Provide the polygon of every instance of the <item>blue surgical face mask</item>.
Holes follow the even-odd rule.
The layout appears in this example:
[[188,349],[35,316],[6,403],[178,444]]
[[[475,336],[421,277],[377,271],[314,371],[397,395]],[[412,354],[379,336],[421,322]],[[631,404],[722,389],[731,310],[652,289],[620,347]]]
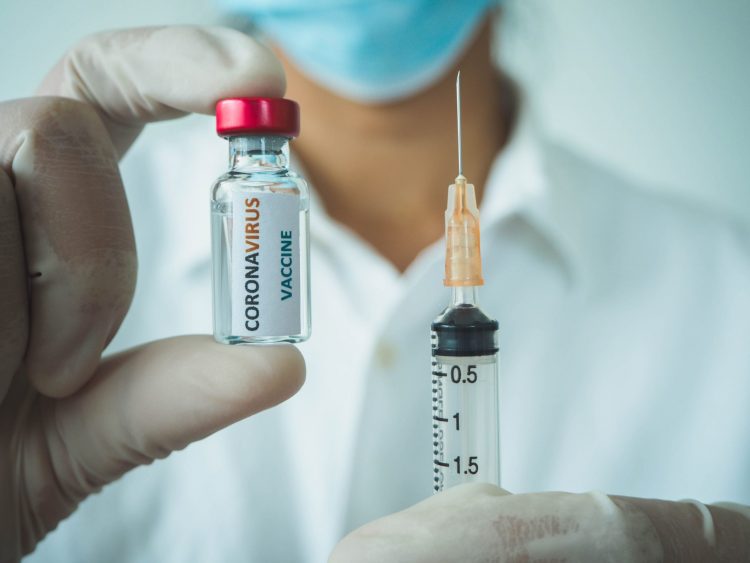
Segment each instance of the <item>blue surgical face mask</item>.
[[431,85],[452,66],[476,33],[486,13],[499,0],[222,0],[223,7],[232,13],[249,17],[253,24],[278,45],[300,70],[316,82],[342,96],[364,102],[385,102],[407,97]]

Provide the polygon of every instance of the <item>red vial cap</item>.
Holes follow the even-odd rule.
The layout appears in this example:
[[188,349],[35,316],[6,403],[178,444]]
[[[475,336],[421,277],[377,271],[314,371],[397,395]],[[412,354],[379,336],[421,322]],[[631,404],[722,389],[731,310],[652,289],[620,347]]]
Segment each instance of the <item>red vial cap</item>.
[[216,106],[216,130],[218,135],[224,137],[246,134],[261,134],[278,135],[292,138],[298,136],[300,131],[299,106],[296,102],[283,98],[250,97],[246,98],[229,98],[220,100]]

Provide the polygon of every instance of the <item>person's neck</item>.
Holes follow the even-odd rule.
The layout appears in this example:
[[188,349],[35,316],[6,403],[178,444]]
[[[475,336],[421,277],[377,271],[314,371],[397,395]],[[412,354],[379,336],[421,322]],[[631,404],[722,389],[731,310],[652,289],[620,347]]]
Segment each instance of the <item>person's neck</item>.
[[302,135],[293,145],[295,153],[330,216],[350,228],[368,242],[400,271],[404,271],[422,249],[442,237],[447,188],[457,173],[455,102],[455,70],[461,69],[462,88],[464,173],[475,185],[480,201],[491,164],[507,138],[513,114],[514,91],[511,82],[497,72],[491,59],[489,25],[486,25],[453,71],[427,90],[403,101],[379,105],[360,104],[337,96],[309,80],[285,60],[288,87],[286,96],[299,102],[302,109]]

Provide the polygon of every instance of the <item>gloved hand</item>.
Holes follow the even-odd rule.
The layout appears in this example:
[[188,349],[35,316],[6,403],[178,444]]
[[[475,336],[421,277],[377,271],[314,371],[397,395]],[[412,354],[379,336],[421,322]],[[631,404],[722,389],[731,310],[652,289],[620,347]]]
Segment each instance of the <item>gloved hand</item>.
[[339,543],[330,558],[328,563],[371,563],[387,561],[391,563],[455,563],[550,561],[597,562],[609,561],[643,563],[670,561],[705,563],[712,561],[750,561],[750,510],[738,506],[726,507],[623,497],[611,497],[601,493],[576,494],[552,492],[512,495],[502,489],[486,484],[468,484],[449,489],[403,511],[368,524],[351,533]]
[[45,96],[0,103],[0,412],[0,562],[12,561],[27,553],[86,497],[133,467],[160,458],[231,423],[285,400],[299,388],[304,378],[304,361],[293,346],[232,347],[216,344],[209,336],[189,336],[153,342],[102,360],[102,351],[116,332],[131,302],[136,274],[136,257],[131,222],[117,163],[146,122],[178,117],[189,112],[211,113],[218,98],[245,95],[282,96],[285,87],[282,68],[270,52],[239,32],[224,29],[183,27],[127,30],[93,36],[73,48],[45,79],[39,93]]

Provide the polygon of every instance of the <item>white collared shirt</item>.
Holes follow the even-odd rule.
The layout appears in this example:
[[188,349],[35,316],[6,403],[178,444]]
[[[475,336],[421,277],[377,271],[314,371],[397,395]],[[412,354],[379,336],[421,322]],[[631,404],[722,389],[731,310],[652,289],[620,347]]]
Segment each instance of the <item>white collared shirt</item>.
[[[549,490],[584,491],[593,489],[633,496],[750,502],[750,236],[720,216],[649,192],[543,138],[526,120],[493,165],[481,209],[485,281],[479,297],[484,310],[499,320],[502,486],[513,492]],[[89,500],[42,543],[29,561],[82,562],[142,562],[324,561],[336,541],[351,528],[419,501],[431,493],[429,324],[447,304],[448,292],[442,285],[443,251],[440,241],[423,251],[403,275],[348,229],[331,220],[316,197],[312,197],[313,337],[300,346],[308,362],[307,382],[299,394],[281,406],[237,424],[148,467],[139,468]],[[195,117],[151,129],[135,146],[124,167],[141,264],[134,304],[113,346],[118,349],[173,334],[211,331],[208,186],[224,169],[225,144],[213,137],[211,118]]]

